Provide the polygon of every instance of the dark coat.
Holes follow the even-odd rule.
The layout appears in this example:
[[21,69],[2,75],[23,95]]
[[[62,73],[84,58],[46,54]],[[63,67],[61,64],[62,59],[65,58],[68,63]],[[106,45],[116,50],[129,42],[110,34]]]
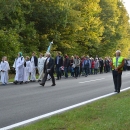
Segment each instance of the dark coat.
[[64,61],[64,67],[69,67],[70,63],[70,61],[68,57],[66,57]]
[[57,65],[57,56],[55,59],[55,63],[56,67],[60,67],[63,66],[63,57],[59,56],[59,63]]
[[102,61],[104,60],[99,60],[99,66],[102,67],[103,67],[104,62]]
[[[35,55],[34,58],[34,62],[36,68],[38,65],[38,59]],[[32,58],[31,56],[30,60],[31,62],[31,58]]]
[[107,60],[104,61],[105,66],[109,66],[109,61]]
[[44,66],[44,73],[48,70],[46,69],[50,69],[50,73],[54,73],[54,59],[50,57],[50,59],[48,65],[46,65],[46,64],[48,57],[45,61]]

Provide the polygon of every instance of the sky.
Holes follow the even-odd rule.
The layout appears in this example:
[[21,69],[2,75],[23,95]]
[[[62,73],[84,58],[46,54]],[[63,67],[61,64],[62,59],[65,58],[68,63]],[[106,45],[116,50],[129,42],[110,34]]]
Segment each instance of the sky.
[[124,4],[124,6],[125,6],[127,11],[130,17],[130,0],[123,0]]

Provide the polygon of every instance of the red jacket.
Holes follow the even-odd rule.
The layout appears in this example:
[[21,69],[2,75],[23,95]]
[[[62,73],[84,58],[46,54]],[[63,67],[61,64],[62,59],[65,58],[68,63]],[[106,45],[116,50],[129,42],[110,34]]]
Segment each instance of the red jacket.
[[91,64],[91,68],[94,68],[94,61],[92,61]]

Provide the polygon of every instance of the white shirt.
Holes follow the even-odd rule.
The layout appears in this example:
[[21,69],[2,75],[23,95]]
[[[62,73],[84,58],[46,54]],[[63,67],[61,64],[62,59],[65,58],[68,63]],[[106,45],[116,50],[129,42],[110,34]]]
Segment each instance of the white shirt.
[[40,58],[39,56],[38,61],[38,67],[44,66],[45,59],[42,57]]
[[16,69],[23,67],[24,67],[24,58],[22,57],[18,57],[16,61]]
[[5,61],[1,61],[1,70],[6,71],[8,70],[8,67],[6,62]]
[[130,66],[130,60],[126,61],[128,62],[127,66]]
[[35,67],[34,58],[34,56],[32,56],[31,61],[31,66],[34,67]]
[[50,56],[49,58],[48,56],[46,64],[47,63],[48,65],[50,58]]

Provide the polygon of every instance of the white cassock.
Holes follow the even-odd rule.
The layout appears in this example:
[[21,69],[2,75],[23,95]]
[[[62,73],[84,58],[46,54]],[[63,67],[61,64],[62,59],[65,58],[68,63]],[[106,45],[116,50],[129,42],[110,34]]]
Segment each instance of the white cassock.
[[[10,69],[9,66],[8,62],[6,61],[3,62],[2,60],[1,65],[1,80],[2,84],[7,84],[8,82],[8,70]],[[2,72],[3,69],[4,72]]]
[[7,65],[7,73],[6,71],[7,82],[8,84],[9,77],[8,72],[10,69],[10,67],[8,61],[5,61]]
[[24,67],[24,82],[29,81],[29,76],[31,72],[31,62],[29,61],[25,61],[26,63],[26,67]]
[[1,62],[0,64],[0,83],[1,81]]
[[34,57],[32,55],[31,62],[31,76],[30,80],[35,81],[36,79],[36,67],[34,61]]
[[38,58],[38,70],[39,76],[38,80],[42,80],[43,76],[44,63],[45,63],[46,58],[44,57],[40,57],[42,58]]
[[13,66],[15,69],[16,73],[15,77],[15,81],[23,81],[24,79],[24,57],[20,57],[16,58]]

